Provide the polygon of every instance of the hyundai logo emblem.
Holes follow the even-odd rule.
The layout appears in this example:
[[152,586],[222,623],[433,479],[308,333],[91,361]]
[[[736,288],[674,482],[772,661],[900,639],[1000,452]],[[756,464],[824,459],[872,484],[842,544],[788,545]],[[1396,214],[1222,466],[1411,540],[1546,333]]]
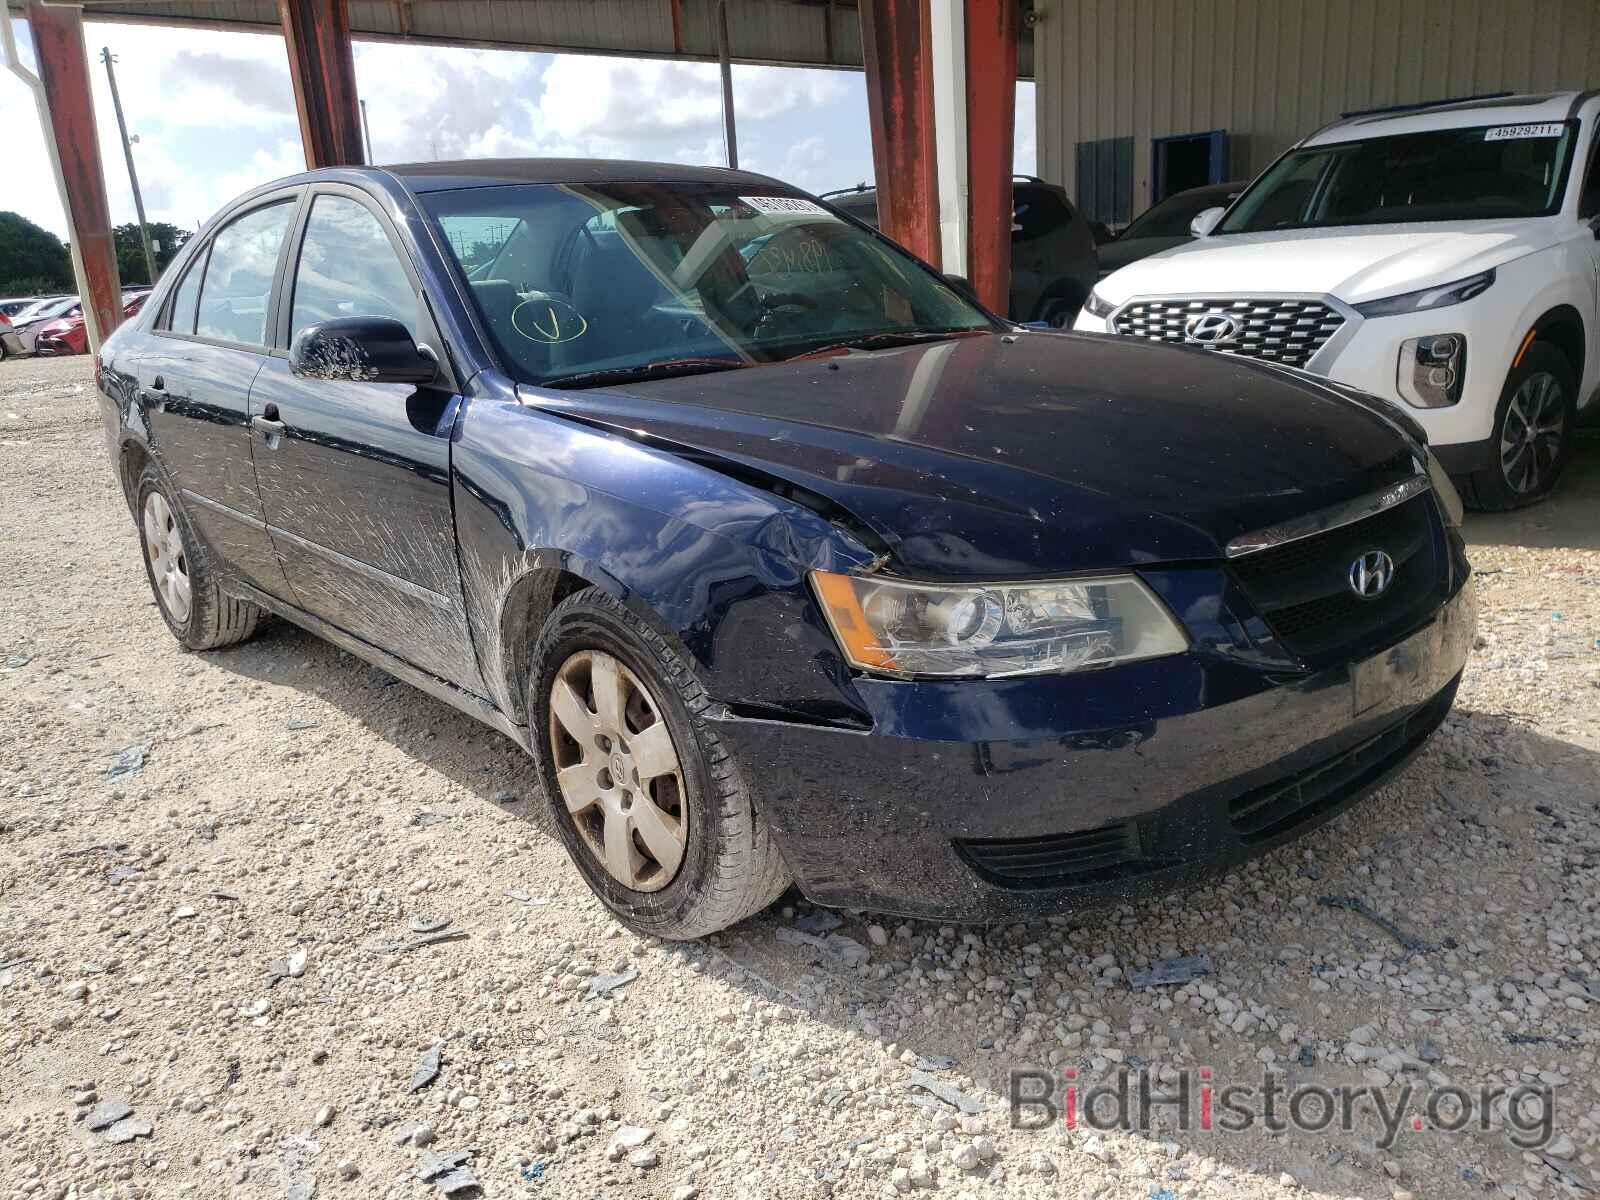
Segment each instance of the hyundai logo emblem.
[[1356,595],[1364,599],[1373,599],[1382,595],[1389,587],[1393,577],[1395,566],[1389,555],[1381,550],[1373,550],[1365,553],[1351,563],[1348,569],[1348,582],[1351,589]]
[[1187,341],[1213,346],[1229,344],[1235,341],[1240,331],[1240,324],[1237,318],[1224,312],[1211,311],[1192,316],[1185,322],[1184,335]]

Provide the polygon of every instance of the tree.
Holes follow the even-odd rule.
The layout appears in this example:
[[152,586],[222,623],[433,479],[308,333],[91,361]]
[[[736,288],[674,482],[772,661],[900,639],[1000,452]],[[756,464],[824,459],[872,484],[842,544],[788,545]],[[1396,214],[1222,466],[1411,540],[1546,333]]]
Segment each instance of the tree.
[[48,231],[14,212],[0,212],[0,295],[26,295],[55,291],[71,291],[74,286],[70,256],[64,243]]
[[[114,227],[114,240],[122,285],[153,283],[149,280],[138,224],[131,222]],[[154,249],[157,271],[164,270],[190,235],[187,231],[165,222],[150,222],[148,227]]]

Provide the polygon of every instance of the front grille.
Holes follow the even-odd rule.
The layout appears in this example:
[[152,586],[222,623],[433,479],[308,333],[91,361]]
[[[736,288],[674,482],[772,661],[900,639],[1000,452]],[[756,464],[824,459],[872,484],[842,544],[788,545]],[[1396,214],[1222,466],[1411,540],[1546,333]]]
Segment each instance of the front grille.
[[1229,820],[1240,840],[1247,844],[1273,839],[1337,806],[1350,795],[1365,788],[1411,754],[1440,725],[1449,709],[1456,690],[1454,683],[1413,714],[1363,743],[1294,776],[1236,797],[1229,802]]
[[955,846],[980,873],[996,882],[1015,887],[1063,886],[1107,881],[1135,876],[1172,865],[1169,860],[1148,858],[1142,852],[1137,823],[1129,820],[1090,830],[1018,839],[958,839]]
[[[1311,661],[1351,654],[1395,640],[1443,602],[1448,585],[1448,567],[1440,561],[1431,499],[1427,493],[1353,524],[1233,560],[1229,566],[1251,600],[1288,650]],[[1351,562],[1370,550],[1384,550],[1395,563],[1393,582],[1383,595],[1369,600],[1356,595],[1348,585]]]
[[[1114,316],[1113,331],[1120,335],[1193,346],[1302,368],[1344,324],[1344,318],[1328,305],[1318,300],[1274,298],[1218,298],[1181,298],[1139,301],[1129,304]],[[1214,342],[1192,339],[1186,331],[1191,319],[1213,313],[1232,318],[1236,328],[1230,337]]]

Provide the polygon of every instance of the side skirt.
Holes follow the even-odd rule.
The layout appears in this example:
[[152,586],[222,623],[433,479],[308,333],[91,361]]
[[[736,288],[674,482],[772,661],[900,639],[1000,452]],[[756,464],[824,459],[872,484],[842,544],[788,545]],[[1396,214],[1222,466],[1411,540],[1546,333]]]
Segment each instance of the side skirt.
[[382,670],[504,734],[525,750],[530,750],[527,728],[512,721],[488,700],[470,693],[413,666],[381,649],[240,580],[229,579],[224,590],[294,624]]

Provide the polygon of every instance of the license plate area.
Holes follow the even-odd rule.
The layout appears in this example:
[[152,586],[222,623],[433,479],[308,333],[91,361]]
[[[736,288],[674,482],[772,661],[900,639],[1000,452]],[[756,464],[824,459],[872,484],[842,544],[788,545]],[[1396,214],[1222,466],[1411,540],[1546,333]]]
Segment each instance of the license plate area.
[[1423,690],[1430,663],[1435,655],[1440,627],[1436,621],[1399,643],[1367,659],[1351,664],[1352,715],[1361,716],[1399,697],[1410,697]]

